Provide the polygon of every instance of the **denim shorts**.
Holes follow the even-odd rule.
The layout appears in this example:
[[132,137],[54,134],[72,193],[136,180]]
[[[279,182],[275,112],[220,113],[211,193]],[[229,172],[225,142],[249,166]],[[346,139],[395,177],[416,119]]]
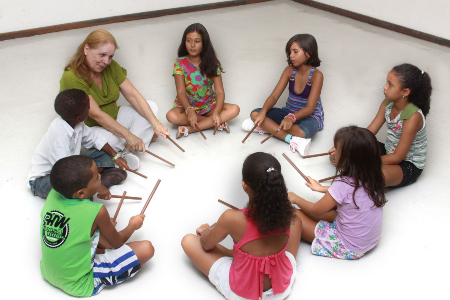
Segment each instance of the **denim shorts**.
[[[403,174],[403,178],[400,184],[394,187],[401,187],[409,185],[415,182],[421,174],[423,170],[418,168],[412,163],[409,161],[404,160],[397,164],[401,167]],[[387,154],[385,146],[385,144],[380,142],[379,143],[381,155],[385,155]]]
[[[310,138],[316,134],[319,128],[319,122],[314,118],[309,116],[299,120],[296,120],[295,124],[305,133],[305,138]],[[281,124],[282,121],[290,112],[286,107],[282,108],[276,108],[274,107],[267,112],[266,116],[278,124]],[[260,112],[262,108],[258,108],[252,111]]]
[[[52,188],[50,180],[50,176],[48,173],[47,175],[35,179],[29,182],[31,191],[32,191],[33,195],[46,199],[48,195]],[[100,150],[100,151],[94,148],[88,150],[83,154],[92,158],[96,164],[98,168],[108,168],[115,167],[114,161],[112,161],[112,157],[105,152]]]

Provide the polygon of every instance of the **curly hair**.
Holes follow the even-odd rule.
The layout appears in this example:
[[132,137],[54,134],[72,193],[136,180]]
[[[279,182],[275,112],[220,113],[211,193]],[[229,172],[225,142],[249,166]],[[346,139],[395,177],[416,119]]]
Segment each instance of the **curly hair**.
[[285,49],[285,53],[286,51],[288,65],[292,65],[290,58],[291,51],[290,48],[294,42],[305,52],[309,54],[309,57],[305,64],[310,66],[319,67],[321,62],[318,55],[318,46],[316,40],[313,35],[307,34],[297,34],[290,39],[287,43]]
[[89,110],[89,99],[87,94],[83,90],[75,89],[69,89],[63,91],[59,93],[55,99],[54,106],[55,111],[68,123],[72,120],[81,115],[85,110]]
[[247,205],[248,210],[247,216],[252,218],[258,225],[258,231],[262,234],[267,234],[273,232],[285,232],[290,226],[291,222],[295,220],[294,209],[289,200],[287,190],[284,179],[281,173],[281,166],[277,159],[271,155],[261,152],[257,152],[248,156],[244,162],[242,170],[242,177],[244,182],[253,190],[254,194]]
[[217,69],[218,67],[223,74],[224,72],[218,59],[217,60],[216,54],[211,41],[208,33],[206,29],[202,24],[198,23],[194,23],[187,27],[184,32],[182,38],[181,42],[178,49],[178,57],[188,56],[188,52],[186,48],[186,37],[188,33],[195,32],[199,33],[202,37],[202,50],[200,54],[201,62],[199,67],[202,74],[207,77],[210,78],[217,76]]
[[79,190],[87,187],[89,182],[93,176],[91,169],[92,165],[94,162],[92,158],[84,155],[75,155],[67,157],[58,160],[54,165],[50,173],[50,181],[53,188],[65,197],[69,199]]
[[417,67],[413,65],[405,63],[394,67],[393,70],[395,74],[399,78],[400,84],[403,86],[401,87],[410,89],[410,93],[408,97],[409,102],[414,104],[421,109],[425,116],[429,113],[430,107],[430,99],[432,91],[431,80],[428,73],[422,71]]
[[347,177],[353,180],[347,183],[354,187],[353,196],[353,202],[359,208],[355,201],[355,196],[356,190],[362,186],[369,197],[373,201],[375,206],[382,207],[387,201],[384,193],[385,183],[383,174],[380,148],[377,140],[374,134],[367,129],[354,126],[339,128],[334,137],[334,145],[339,153],[338,161],[336,167],[336,173],[341,177]]

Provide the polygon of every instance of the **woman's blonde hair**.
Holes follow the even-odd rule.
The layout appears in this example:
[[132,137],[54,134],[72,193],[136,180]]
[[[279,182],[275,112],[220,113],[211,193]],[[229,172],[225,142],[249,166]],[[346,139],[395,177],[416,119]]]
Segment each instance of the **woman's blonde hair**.
[[74,71],[75,75],[83,79],[87,83],[89,87],[92,86],[93,81],[90,75],[88,66],[86,64],[86,57],[84,53],[84,47],[86,44],[91,48],[95,48],[101,45],[109,43],[113,44],[116,49],[120,48],[119,47],[114,37],[111,33],[106,30],[102,29],[98,29],[91,32],[86,38],[78,47],[74,55],[70,59],[63,70],[67,71],[70,67]]

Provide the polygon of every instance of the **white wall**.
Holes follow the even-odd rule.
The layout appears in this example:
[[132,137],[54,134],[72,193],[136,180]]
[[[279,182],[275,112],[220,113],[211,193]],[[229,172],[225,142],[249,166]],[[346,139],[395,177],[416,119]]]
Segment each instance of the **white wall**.
[[348,10],[395,24],[447,39],[450,39],[450,1],[446,0],[314,0],[314,1]]
[[108,17],[136,13],[188,6],[229,1],[232,0],[126,0],[23,0],[1,0],[0,9],[0,33],[10,32],[75,22]]

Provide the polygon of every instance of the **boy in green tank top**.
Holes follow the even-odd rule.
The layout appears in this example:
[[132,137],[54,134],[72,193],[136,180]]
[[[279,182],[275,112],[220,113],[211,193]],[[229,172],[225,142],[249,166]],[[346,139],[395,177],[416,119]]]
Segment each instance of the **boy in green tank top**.
[[49,194],[41,213],[41,238],[42,258],[40,264],[42,277],[53,285],[74,296],[85,297],[97,294],[106,286],[114,286],[134,276],[139,270],[141,265],[151,259],[154,253],[154,248],[150,241],[138,241],[125,244],[135,230],[140,229],[146,216],[141,214],[131,218],[127,227],[119,232],[115,229],[116,222],[112,220],[103,204],[93,202],[89,200],[99,189],[101,182],[97,167],[92,159],[83,155],[76,155],[60,159],[54,165],[50,174],[50,180],[53,188]]

